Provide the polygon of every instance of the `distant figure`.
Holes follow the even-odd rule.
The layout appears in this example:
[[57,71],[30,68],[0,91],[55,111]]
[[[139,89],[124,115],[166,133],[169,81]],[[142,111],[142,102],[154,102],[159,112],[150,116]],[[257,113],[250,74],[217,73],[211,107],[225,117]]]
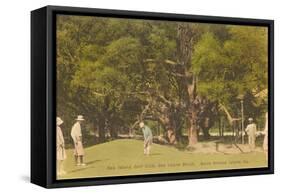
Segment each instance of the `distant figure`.
[[265,153],[266,159],[268,159],[268,112],[266,112],[265,119],[265,123],[264,134],[263,149]]
[[57,135],[56,140],[57,160],[57,175],[64,175],[67,173],[64,170],[64,168],[63,163],[66,158],[65,148],[64,137],[61,129],[60,126],[63,122],[61,118],[59,117],[57,117],[56,122],[56,131]]
[[253,121],[253,118],[250,118],[248,119],[249,123],[246,128],[245,130],[248,136],[248,142],[251,150],[252,152],[255,148],[256,131],[257,129],[256,130],[256,125]]
[[176,137],[174,131],[172,129],[168,129],[167,134],[169,141],[170,144],[177,144]]
[[152,144],[153,136],[150,128],[147,126],[142,122],[141,121],[139,125],[142,130],[144,138],[144,153],[145,155],[149,155],[150,153],[151,146]]
[[74,151],[75,161],[77,166],[85,166],[84,159],[84,150],[82,140],[81,123],[84,119],[82,115],[78,115],[76,122],[73,126],[71,132],[71,136],[73,140],[74,144]]

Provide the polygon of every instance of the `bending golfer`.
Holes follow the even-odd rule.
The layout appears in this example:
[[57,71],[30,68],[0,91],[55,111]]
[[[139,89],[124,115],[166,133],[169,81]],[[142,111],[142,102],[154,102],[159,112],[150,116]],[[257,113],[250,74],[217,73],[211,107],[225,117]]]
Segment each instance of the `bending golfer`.
[[150,153],[151,146],[152,144],[153,136],[150,128],[147,126],[142,122],[141,121],[139,125],[142,130],[144,138],[144,153],[145,155],[149,155]]

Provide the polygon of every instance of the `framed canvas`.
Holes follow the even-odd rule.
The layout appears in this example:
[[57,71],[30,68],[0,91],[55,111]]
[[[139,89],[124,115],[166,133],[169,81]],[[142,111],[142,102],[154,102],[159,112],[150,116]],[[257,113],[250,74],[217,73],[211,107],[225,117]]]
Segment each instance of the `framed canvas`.
[[273,133],[273,75],[274,22],[270,20],[143,12],[51,6],[47,6],[31,12],[31,182],[47,188],[156,181],[266,174],[273,174]]

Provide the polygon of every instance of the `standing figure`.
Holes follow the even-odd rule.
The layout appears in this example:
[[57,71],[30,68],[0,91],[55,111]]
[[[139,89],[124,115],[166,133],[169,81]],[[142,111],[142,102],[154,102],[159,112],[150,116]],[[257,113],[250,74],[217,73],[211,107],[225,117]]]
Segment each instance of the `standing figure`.
[[84,159],[84,150],[82,140],[81,123],[84,119],[82,115],[78,115],[76,122],[73,126],[71,132],[71,136],[73,140],[74,144],[74,153],[75,161],[77,166],[85,166]]
[[263,149],[265,153],[266,159],[267,161],[268,157],[268,112],[266,112],[265,119],[265,123],[264,134]]
[[177,144],[175,133],[171,128],[169,129],[168,129],[167,133],[168,139],[170,144]]
[[60,126],[63,122],[61,118],[59,117],[57,117],[56,122],[56,131],[57,135],[56,140],[57,160],[57,174],[58,176],[63,175],[67,174],[66,173],[64,170],[64,168],[63,163],[66,158],[65,145],[64,141],[64,137],[61,129]]
[[144,125],[143,121],[142,123],[141,121],[139,125],[142,130],[144,138],[144,153],[145,155],[149,155],[150,153],[151,146],[152,144],[153,136],[151,130],[148,126]]
[[250,118],[248,119],[249,123],[246,128],[245,130],[248,136],[248,142],[251,150],[252,152],[255,148],[256,131],[257,129],[256,130],[256,125],[253,121],[253,118]]

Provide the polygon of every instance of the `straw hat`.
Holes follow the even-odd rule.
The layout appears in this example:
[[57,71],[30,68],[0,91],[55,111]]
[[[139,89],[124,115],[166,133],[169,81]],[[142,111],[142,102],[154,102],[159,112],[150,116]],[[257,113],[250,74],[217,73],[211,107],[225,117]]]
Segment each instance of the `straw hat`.
[[59,117],[57,117],[56,120],[57,126],[60,126],[63,122],[63,120]]
[[79,121],[84,121],[85,119],[84,120],[83,115],[78,115],[76,120]]

